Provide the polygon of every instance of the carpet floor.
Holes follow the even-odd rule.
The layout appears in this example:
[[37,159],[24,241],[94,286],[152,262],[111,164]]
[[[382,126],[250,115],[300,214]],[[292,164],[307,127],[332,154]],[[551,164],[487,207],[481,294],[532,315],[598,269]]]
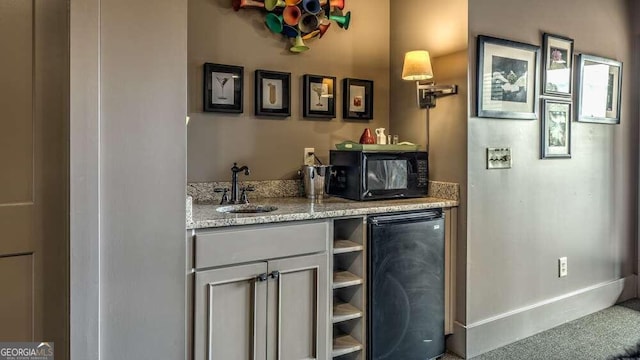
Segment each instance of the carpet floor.
[[[473,360],[569,360],[577,359],[612,360],[626,354],[627,350],[637,350],[637,345],[640,341],[640,299],[633,299],[521,340],[473,358]],[[442,360],[456,360],[460,358],[452,354],[446,354]],[[628,357],[624,359],[640,359],[636,357]]]

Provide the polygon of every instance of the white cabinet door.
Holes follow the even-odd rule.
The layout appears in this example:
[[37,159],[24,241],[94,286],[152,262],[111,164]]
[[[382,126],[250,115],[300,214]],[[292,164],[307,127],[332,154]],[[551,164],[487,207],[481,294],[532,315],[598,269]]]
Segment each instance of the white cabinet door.
[[329,292],[328,271],[328,255],[322,254],[268,261],[268,265],[270,274],[268,292],[268,319],[267,350],[269,360],[275,360],[328,359]]
[[[199,272],[195,276],[195,310],[194,347],[193,351],[195,360],[266,360],[266,339],[267,283],[266,279],[267,267],[267,262],[257,263]],[[260,274],[265,276],[260,280]]]

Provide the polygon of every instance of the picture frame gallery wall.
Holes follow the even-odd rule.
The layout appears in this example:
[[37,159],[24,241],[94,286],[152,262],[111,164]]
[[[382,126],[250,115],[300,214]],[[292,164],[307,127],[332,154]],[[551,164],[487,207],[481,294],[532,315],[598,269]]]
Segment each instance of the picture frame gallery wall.
[[[622,62],[608,58],[586,54],[574,55],[574,40],[565,36],[548,33],[542,33],[542,48],[537,45],[483,35],[477,35],[477,45],[476,112],[478,117],[483,118],[525,120],[536,120],[540,117],[540,159],[562,159],[571,158],[571,130],[573,121],[606,124],[619,124],[622,84]],[[574,63],[577,63],[577,77],[574,71]],[[544,55],[541,62],[541,51]]]
[[[203,112],[243,113],[244,81],[244,67],[240,66],[210,63],[203,63]],[[254,71],[254,113],[256,117],[276,117],[285,118],[291,116],[291,73],[260,69]],[[338,84],[336,77],[328,75],[321,75],[303,74],[302,79],[302,109],[304,118],[319,119],[332,119],[336,117],[336,108]],[[374,84],[373,80],[347,78],[343,80],[343,120],[372,120],[374,105]]]

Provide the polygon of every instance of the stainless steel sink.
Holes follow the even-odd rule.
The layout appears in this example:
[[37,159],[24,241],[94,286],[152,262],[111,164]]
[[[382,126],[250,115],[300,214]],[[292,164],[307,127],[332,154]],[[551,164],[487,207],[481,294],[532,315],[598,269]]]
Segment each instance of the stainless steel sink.
[[229,213],[239,213],[243,214],[262,213],[267,213],[279,209],[275,206],[268,205],[246,204],[240,204],[238,205],[223,206],[216,209],[218,212]]

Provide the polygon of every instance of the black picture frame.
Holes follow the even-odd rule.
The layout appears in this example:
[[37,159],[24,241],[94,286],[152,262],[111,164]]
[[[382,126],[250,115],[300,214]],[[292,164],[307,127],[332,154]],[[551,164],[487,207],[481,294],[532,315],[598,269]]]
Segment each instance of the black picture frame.
[[203,112],[243,113],[243,92],[244,70],[243,66],[238,66],[209,63],[203,64]]
[[571,158],[571,139],[572,117],[572,104],[570,100],[554,99],[542,99],[541,132],[541,159]]
[[538,104],[540,50],[539,46],[487,36],[478,35],[477,72],[477,117],[525,120],[536,120],[538,115]]
[[254,103],[256,116],[280,117],[289,117],[291,114],[291,108],[290,104],[291,100],[291,73],[265,70],[255,70],[255,99]]
[[370,80],[348,78],[344,78],[343,81],[343,119],[369,120],[373,119],[373,104],[374,82]]
[[311,118],[335,118],[336,111],[335,107],[336,95],[336,77],[329,76],[305,74],[303,77],[303,116]]
[[576,120],[580,122],[598,123],[605,124],[620,124],[622,80],[623,72],[623,63],[619,61],[591,55],[583,54],[578,55],[578,76],[577,97]]
[[544,59],[543,63],[542,82],[543,95],[547,96],[571,98],[573,87],[573,68],[574,54],[573,50],[574,44],[574,40],[563,36],[548,33],[544,33],[543,38]]

